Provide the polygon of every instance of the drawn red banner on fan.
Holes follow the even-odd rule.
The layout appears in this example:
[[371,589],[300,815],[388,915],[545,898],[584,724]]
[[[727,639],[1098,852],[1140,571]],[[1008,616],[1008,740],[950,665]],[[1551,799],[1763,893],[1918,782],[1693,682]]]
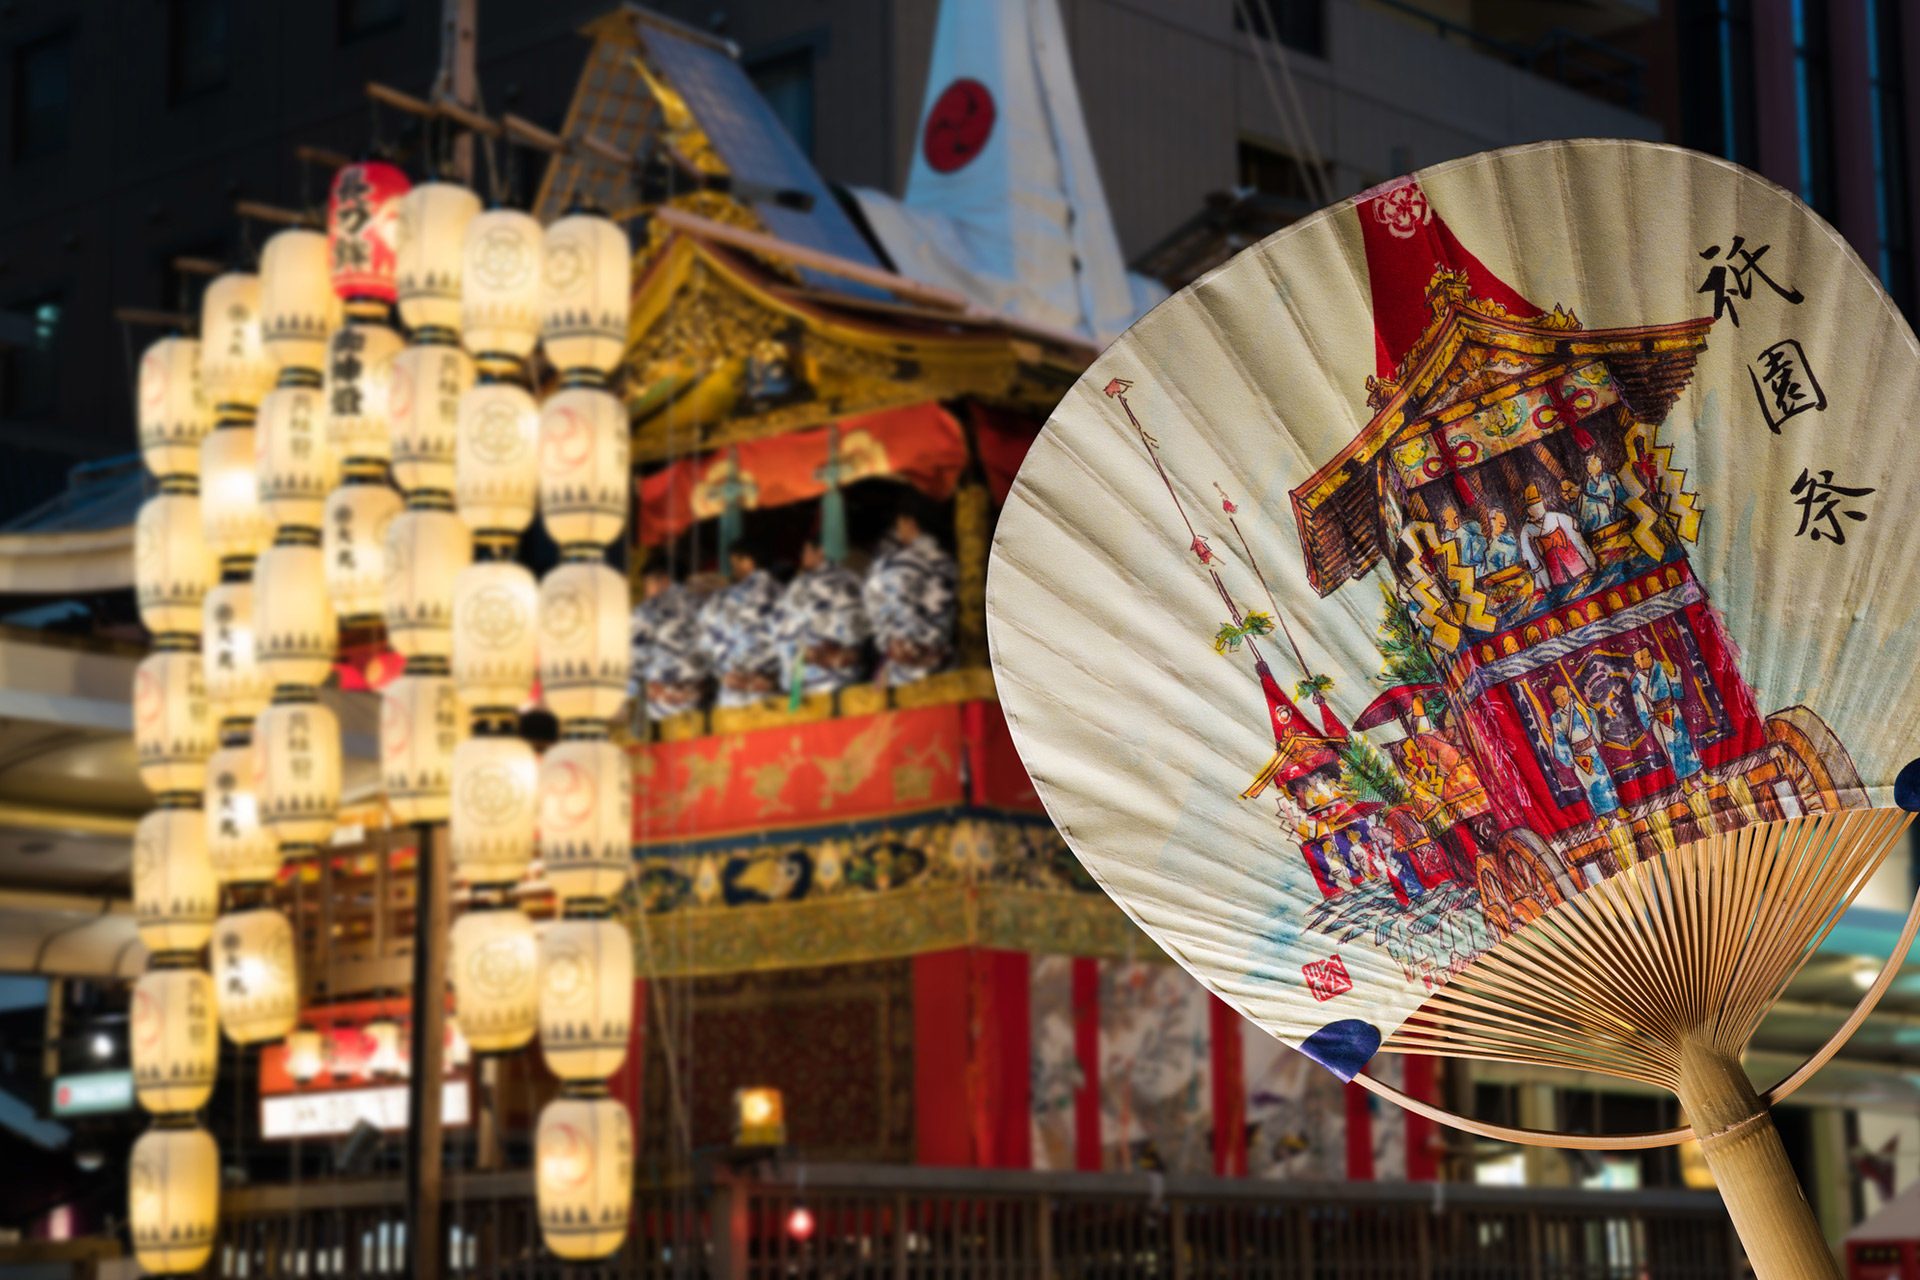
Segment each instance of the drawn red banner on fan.
[[821,496],[834,469],[841,485],[882,477],[899,479],[940,500],[950,496],[969,457],[960,423],[937,404],[925,403],[845,418],[833,425],[746,443],[677,462],[639,481],[639,526],[642,545],[653,545],[671,538],[697,522],[722,515],[731,493],[745,509],[777,507]]

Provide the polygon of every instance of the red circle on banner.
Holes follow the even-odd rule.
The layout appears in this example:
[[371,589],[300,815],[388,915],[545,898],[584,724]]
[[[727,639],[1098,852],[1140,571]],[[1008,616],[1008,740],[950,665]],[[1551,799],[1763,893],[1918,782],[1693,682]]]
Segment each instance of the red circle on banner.
[[928,165],[938,173],[951,173],[965,166],[985,147],[996,119],[996,108],[992,95],[985,85],[971,78],[959,78],[948,85],[937,98],[927,116],[923,136],[923,155]]

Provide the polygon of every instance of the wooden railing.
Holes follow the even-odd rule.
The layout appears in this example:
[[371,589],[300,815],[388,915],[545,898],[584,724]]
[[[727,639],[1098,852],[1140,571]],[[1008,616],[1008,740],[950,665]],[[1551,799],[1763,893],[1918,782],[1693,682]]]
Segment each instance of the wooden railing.
[[[1717,1198],[1707,1193],[1528,1190],[1439,1184],[1295,1183],[1140,1175],[1052,1174],[883,1166],[807,1166],[714,1175],[697,1186],[637,1189],[629,1242],[616,1258],[595,1267],[564,1266],[542,1250],[526,1173],[455,1176],[448,1186],[449,1276],[522,1280],[768,1280],[818,1276],[862,1280],[950,1277],[1093,1280],[1147,1277],[1188,1280],[1264,1277],[1533,1280],[1717,1280],[1742,1274],[1742,1257]],[[406,1274],[405,1224],[399,1183],[363,1181],[229,1191],[211,1274],[224,1277],[380,1277]],[[811,1214],[812,1234],[798,1239],[789,1220],[801,1205]]]

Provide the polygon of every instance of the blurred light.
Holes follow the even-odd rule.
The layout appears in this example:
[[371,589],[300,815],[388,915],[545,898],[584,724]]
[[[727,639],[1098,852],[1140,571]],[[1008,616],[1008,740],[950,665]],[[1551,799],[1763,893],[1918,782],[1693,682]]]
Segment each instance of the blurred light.
[[114,1041],[106,1032],[94,1032],[90,1042],[90,1047],[92,1054],[96,1059],[105,1060],[111,1058],[114,1052]]
[[1863,960],[1858,963],[1851,973],[1851,978],[1854,986],[1863,991],[1872,987],[1879,975],[1879,967],[1871,962]]
[[788,1234],[797,1241],[804,1242],[810,1239],[815,1229],[815,1219],[810,1210],[804,1205],[796,1205],[790,1212],[787,1218],[786,1227]]
[[784,1145],[786,1138],[783,1097],[779,1089],[761,1086],[739,1089],[734,1092],[734,1145],[751,1147]]

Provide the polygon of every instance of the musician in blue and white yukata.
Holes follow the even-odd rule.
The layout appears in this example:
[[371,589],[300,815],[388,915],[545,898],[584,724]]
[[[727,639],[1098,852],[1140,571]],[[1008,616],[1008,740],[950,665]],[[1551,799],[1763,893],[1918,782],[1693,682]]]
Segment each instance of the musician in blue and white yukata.
[[1550,714],[1548,730],[1554,758],[1574,772],[1597,827],[1613,839],[1613,829],[1621,824],[1627,816],[1601,752],[1602,741],[1597,717],[1568,684],[1555,684],[1550,693],[1555,708]]
[[895,687],[922,680],[945,669],[952,661],[957,610],[955,562],[924,527],[916,510],[910,507],[897,514],[891,534],[870,567],[864,591],[864,599],[881,659],[883,682]]
[[644,697],[649,719],[657,720],[699,709],[703,705],[711,667],[699,640],[698,614],[701,599],[684,583],[677,582],[665,565],[655,560],[642,573],[642,600],[634,609],[631,622],[633,696]]
[[699,620],[702,647],[711,663],[718,685],[717,706],[736,707],[754,704],[777,693],[781,668],[780,647],[775,625],[782,587],[760,563],[757,551],[738,545],[729,554],[734,581],[714,595],[701,609]]
[[781,597],[776,624],[782,662],[781,689],[809,694],[839,690],[865,678],[868,642],[873,635],[863,598],[863,582],[857,573],[828,559],[817,537],[803,544],[799,569]]

